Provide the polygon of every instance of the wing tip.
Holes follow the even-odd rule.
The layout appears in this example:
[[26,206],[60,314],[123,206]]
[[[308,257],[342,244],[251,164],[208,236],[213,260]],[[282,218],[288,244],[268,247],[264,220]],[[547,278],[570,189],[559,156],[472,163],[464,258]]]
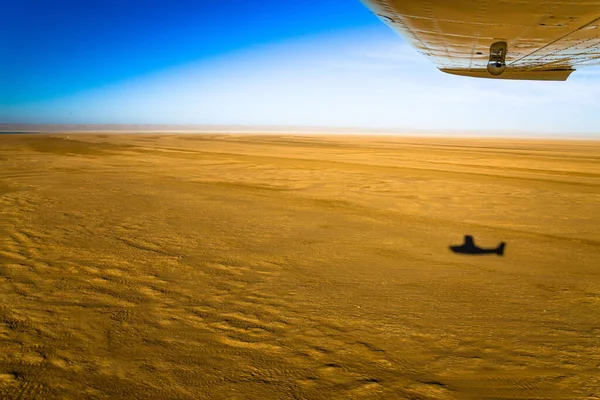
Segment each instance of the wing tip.
[[480,78],[499,79],[522,80],[562,81],[566,81],[574,69],[561,69],[543,70],[539,69],[527,70],[512,70],[508,69],[500,75],[491,75],[487,70],[481,69],[455,69],[439,68],[442,72],[455,75]]

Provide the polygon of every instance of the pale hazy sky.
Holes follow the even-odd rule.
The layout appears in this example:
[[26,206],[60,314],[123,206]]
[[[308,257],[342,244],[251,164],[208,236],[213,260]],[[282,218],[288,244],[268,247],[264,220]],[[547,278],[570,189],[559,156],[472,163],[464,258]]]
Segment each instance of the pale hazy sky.
[[477,79],[449,75],[438,71],[428,59],[418,53],[385,26],[374,19],[373,25],[300,35],[257,43],[177,65],[156,69],[142,74],[62,94],[0,104],[0,122],[57,123],[119,123],[247,125],[324,126],[383,128],[412,130],[508,130],[570,134],[579,133],[600,138],[600,67],[589,67],[573,73],[567,82],[544,82]]

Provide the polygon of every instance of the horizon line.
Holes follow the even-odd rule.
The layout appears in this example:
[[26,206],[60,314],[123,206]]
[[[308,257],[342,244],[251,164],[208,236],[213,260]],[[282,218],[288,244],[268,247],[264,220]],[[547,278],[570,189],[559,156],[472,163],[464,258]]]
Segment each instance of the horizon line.
[[[593,140],[600,140],[596,134],[589,134],[577,132],[568,133],[510,130],[472,130],[444,129],[423,129],[403,127],[379,127],[317,126],[272,125],[239,125],[187,124],[130,124],[114,123],[68,124],[50,123],[0,123],[0,133],[58,133],[62,132],[85,133],[120,133],[124,131],[131,133],[183,133],[192,134],[213,133],[232,134],[241,133],[284,134],[333,134],[366,135],[373,134],[385,136],[469,137],[504,138],[542,139],[546,138],[557,139],[563,138],[568,139],[575,138]],[[153,132],[145,132],[149,130]]]

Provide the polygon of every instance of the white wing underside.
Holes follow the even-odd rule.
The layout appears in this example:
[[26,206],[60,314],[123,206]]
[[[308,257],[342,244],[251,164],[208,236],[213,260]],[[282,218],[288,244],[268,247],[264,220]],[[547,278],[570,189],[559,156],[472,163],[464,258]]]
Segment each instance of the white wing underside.
[[[467,76],[508,79],[565,80],[577,67],[600,63],[600,0],[362,0],[384,23],[409,40],[411,44],[428,57],[444,72]],[[490,46],[497,41],[507,42],[506,69],[502,75],[494,76],[486,72]]]

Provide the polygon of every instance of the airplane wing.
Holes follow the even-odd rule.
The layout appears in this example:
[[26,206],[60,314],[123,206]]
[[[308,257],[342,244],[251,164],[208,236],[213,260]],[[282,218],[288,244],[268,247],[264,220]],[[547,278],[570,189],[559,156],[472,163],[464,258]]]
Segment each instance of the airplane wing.
[[575,69],[581,66],[600,63],[600,0],[361,0],[365,5],[385,23],[408,40],[416,49],[430,58],[441,71],[458,75],[487,78],[539,80],[566,80]]

